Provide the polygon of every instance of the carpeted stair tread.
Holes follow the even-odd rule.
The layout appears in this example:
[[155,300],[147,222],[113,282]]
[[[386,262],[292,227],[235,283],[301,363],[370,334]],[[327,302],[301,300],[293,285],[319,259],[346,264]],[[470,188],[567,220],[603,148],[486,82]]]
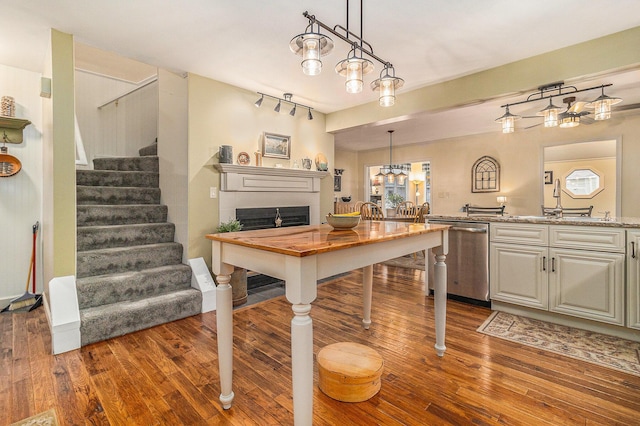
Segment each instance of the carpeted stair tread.
[[159,172],[159,161],[157,156],[145,156],[143,157],[116,157],[96,158],[93,160],[94,170],[109,170],[132,171],[136,171]]
[[87,186],[77,185],[77,204],[112,204],[116,205],[131,204],[160,204],[160,188],[154,188],[120,187],[98,186]]
[[184,289],[190,288],[192,271],[188,265],[180,264],[146,269],[141,271],[134,271],[81,278],[76,281],[77,292],[80,309],[84,309],[92,307],[126,301],[131,301]]
[[118,273],[130,271],[138,271],[149,268],[153,268],[165,265],[174,265],[182,263],[182,252],[183,248],[180,243],[170,242],[172,243],[164,243],[92,250],[77,252],[77,266],[76,277],[81,278],[112,273]]
[[190,288],[185,290],[169,293],[135,301],[121,302],[80,310],[81,326],[81,345],[84,346],[94,342],[101,341],[114,337],[195,315],[201,312],[202,294],[198,290]]
[[166,205],[153,204],[115,205],[105,205],[96,204],[92,205],[77,205],[77,224],[79,227],[86,226],[95,226],[146,223],[159,223],[167,221],[168,209]]
[[126,187],[159,187],[159,172],[134,171],[94,170],[76,170],[76,184],[83,186],[103,186]]
[[153,143],[153,144],[140,148],[138,152],[140,156],[156,156],[157,154],[157,143]]
[[82,251],[116,247],[125,247],[135,245],[152,244],[169,242],[173,242],[175,231],[175,225],[171,223],[154,223],[152,224],[137,224],[81,227],[77,227],[77,250]]

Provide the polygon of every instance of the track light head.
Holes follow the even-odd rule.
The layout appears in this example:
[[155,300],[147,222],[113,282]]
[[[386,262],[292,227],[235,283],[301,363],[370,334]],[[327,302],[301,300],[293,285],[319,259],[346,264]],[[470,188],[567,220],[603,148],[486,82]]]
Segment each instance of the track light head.
[[258,108],[260,107],[263,101],[264,97],[264,95],[261,95],[261,98],[259,99],[255,102],[255,106]]
[[275,112],[280,112],[281,105],[281,101],[279,99],[278,103],[274,109]]
[[310,108],[308,111],[308,120],[313,120],[313,116]]
[[292,116],[295,116],[296,112],[296,108],[297,106],[295,103],[289,114]]

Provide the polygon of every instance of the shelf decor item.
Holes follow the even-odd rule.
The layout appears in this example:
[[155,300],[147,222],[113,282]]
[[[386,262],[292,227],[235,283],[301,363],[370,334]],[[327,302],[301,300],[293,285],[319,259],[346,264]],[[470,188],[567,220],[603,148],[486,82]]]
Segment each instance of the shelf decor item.
[[5,117],[15,117],[15,101],[13,97],[9,96],[2,96],[0,104],[0,114]]

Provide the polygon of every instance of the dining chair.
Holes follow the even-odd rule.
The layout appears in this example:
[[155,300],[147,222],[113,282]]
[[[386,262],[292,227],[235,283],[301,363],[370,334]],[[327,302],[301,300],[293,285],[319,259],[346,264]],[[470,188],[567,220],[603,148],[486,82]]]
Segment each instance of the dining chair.
[[424,202],[423,204],[416,208],[415,214],[414,217],[414,223],[425,223],[425,216],[429,213],[430,209],[430,205],[428,202]]
[[396,217],[413,217],[416,213],[416,207],[415,207],[413,202],[409,201],[405,201],[400,203],[399,203],[397,207],[396,208]]
[[384,220],[384,216],[381,208],[377,204],[370,202],[366,202],[362,204],[360,212],[361,216],[361,219],[366,220]]

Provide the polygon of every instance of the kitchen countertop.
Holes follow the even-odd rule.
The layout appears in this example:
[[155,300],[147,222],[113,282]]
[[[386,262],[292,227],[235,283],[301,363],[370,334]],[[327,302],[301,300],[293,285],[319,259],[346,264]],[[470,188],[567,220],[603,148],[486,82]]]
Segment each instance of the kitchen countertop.
[[553,225],[566,225],[589,226],[608,227],[631,228],[640,228],[640,218],[631,218],[622,217],[607,221],[602,220],[602,218],[588,217],[549,218],[540,216],[514,215],[495,216],[491,215],[484,216],[482,215],[475,215],[469,216],[459,213],[457,214],[444,215],[432,214],[425,216],[427,220],[432,219],[479,222],[518,223],[546,224]]

